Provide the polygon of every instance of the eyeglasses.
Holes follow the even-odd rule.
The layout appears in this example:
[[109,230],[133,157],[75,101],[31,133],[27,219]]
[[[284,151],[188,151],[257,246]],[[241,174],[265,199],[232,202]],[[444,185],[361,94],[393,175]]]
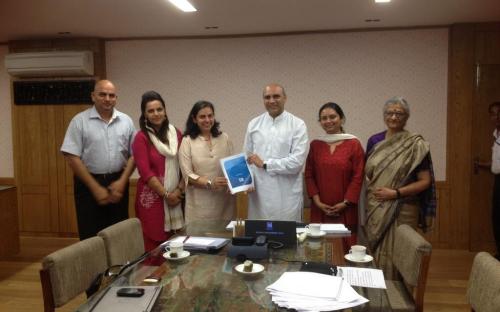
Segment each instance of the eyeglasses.
[[397,119],[401,119],[406,116],[406,113],[402,112],[384,112],[384,116],[387,117],[391,117],[393,116],[397,118]]
[[112,98],[112,100],[117,98],[117,95],[114,93],[99,92],[98,91],[97,96],[101,98],[106,98],[108,96],[111,100]]

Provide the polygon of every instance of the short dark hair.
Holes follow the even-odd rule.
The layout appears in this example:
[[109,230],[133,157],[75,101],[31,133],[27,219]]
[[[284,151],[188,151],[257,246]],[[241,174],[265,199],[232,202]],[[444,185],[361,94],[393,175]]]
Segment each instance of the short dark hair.
[[488,110],[488,111],[490,114],[493,108],[498,106],[499,108],[500,106],[500,101],[497,101],[493,102],[489,105]]
[[[211,108],[212,112],[215,114],[214,106],[211,102],[200,100],[194,104],[188,116],[186,123],[185,132],[184,130],[183,136],[188,136],[194,139],[201,133],[201,131],[198,126],[193,120],[197,115],[200,110],[207,107]],[[217,137],[222,133],[219,129],[220,123],[214,120],[214,124],[210,131],[213,137]]]
[[[141,102],[141,115],[139,120],[140,128],[148,138],[150,140],[148,133],[152,133],[162,142],[168,145],[169,143],[168,139],[167,134],[169,127],[169,121],[168,117],[166,113],[166,108],[165,103],[163,99],[160,94],[154,91],[147,91],[142,95]],[[162,104],[165,111],[166,117],[161,126],[157,132],[154,128],[148,126],[148,122],[145,116],[146,111],[146,107],[148,103],[157,100]]]
[[[321,112],[325,109],[330,108],[334,110],[339,116],[341,119],[345,121],[345,115],[341,107],[336,103],[332,102],[330,102],[323,104],[320,108],[318,114],[318,121],[320,121],[321,117]],[[344,132],[344,130],[342,126],[341,127],[341,132]]]

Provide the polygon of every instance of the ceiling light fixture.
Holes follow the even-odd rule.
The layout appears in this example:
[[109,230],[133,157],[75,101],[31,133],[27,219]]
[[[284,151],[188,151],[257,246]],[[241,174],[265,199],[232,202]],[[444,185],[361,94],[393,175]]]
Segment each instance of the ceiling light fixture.
[[391,0],[375,0],[376,3],[386,3],[391,2]]
[[170,0],[168,1],[176,6],[176,7],[185,12],[194,12],[198,10],[188,1],[186,0]]

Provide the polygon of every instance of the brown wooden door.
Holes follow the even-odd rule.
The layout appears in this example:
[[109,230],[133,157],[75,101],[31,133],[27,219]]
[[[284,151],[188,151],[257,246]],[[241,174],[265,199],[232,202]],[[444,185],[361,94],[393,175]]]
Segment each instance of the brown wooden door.
[[52,173],[56,167],[55,158],[55,146],[54,111],[52,106],[26,105],[28,106],[15,106],[17,118],[16,122],[18,154],[16,159],[17,179],[19,187],[19,194],[20,230],[27,232],[45,232],[58,231],[57,200],[57,176]]
[[[491,160],[491,149],[493,142],[492,135],[494,128],[489,118],[488,107],[490,103],[500,100],[500,65],[478,65],[476,73],[477,84],[474,108],[472,118],[472,155],[474,159],[478,159],[482,161],[487,161]],[[493,176],[489,170],[482,169],[474,171],[471,177],[470,227],[470,250],[476,251],[483,250],[495,250],[492,228],[491,213],[491,204],[493,180]]]
[[44,233],[53,235],[74,236],[78,235],[73,197],[73,182],[72,173],[59,150],[63,140],[66,129],[72,117],[78,112],[88,108],[88,105],[28,105],[26,106],[14,106],[17,144],[17,156],[15,160],[16,172],[16,177],[19,188],[18,192],[20,221],[20,231],[26,234]]
[[63,156],[59,151],[61,145],[64,139],[64,135],[71,120],[76,114],[88,108],[88,105],[63,105],[58,111],[59,127],[57,131],[58,153],[57,152],[58,186],[59,220],[59,232],[66,233],[72,233],[77,234],[78,230],[76,218],[76,212],[74,203],[73,180],[73,172],[67,164]]

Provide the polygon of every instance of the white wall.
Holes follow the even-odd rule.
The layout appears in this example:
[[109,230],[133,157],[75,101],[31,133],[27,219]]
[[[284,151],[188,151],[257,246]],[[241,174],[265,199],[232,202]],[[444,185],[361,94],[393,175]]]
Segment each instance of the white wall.
[[6,72],[3,59],[8,52],[8,47],[5,45],[0,45],[0,177],[14,177],[13,151],[12,138],[11,98],[10,91],[10,77]]
[[277,82],[285,86],[288,98],[285,108],[305,120],[308,126],[310,139],[322,133],[317,121],[317,112],[320,106],[330,100],[341,105],[347,117],[346,131],[358,136],[364,145],[370,135],[383,130],[382,107],[386,99],[396,95],[404,96],[410,104],[411,112],[408,129],[422,134],[430,143],[437,180],[446,180],[446,137],[448,28],[435,29],[359,32],[246,38],[127,41],[109,41],[106,45],[107,67],[108,76],[118,87],[120,109],[132,116],[137,126],[140,113],[140,96],[144,91],[155,90],[162,94],[166,101],[170,120],[182,130],[189,111],[196,101],[202,99],[212,101],[216,108],[216,117],[221,123],[222,129],[230,135],[237,150],[241,149],[247,124],[250,119],[264,111],[261,94],[264,85],[270,82]]

